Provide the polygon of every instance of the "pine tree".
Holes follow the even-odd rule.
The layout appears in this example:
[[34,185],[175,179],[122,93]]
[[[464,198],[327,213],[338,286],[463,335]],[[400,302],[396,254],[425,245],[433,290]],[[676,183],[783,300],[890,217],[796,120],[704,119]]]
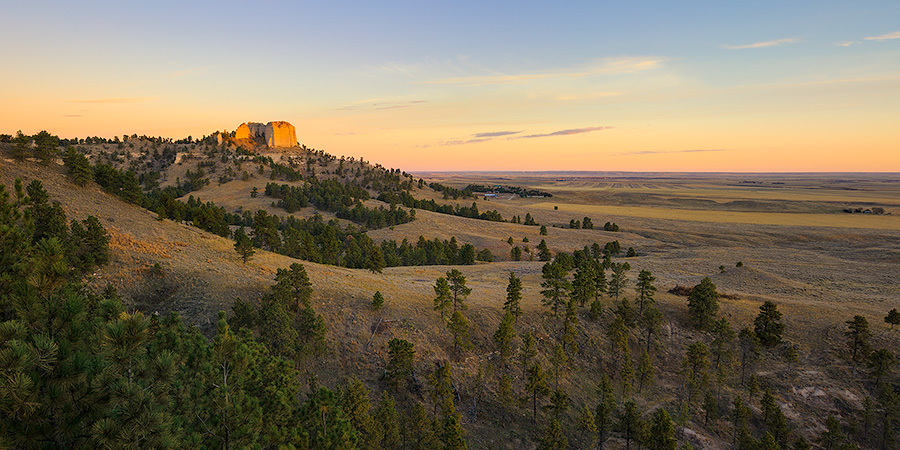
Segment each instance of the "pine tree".
[[468,350],[473,346],[470,340],[469,331],[470,326],[468,321],[458,309],[453,314],[447,326],[453,336],[453,351],[455,355],[458,355],[460,349]]
[[84,275],[90,273],[97,267],[105,265],[109,262],[109,245],[110,239],[106,231],[102,226],[97,218],[93,216],[89,216],[80,223],[74,220],[70,223],[70,233],[67,245],[68,261],[79,275]]
[[638,389],[638,393],[641,392],[645,384],[650,385],[653,381],[655,370],[653,366],[648,352],[644,351],[641,355],[639,364],[637,370],[637,377],[639,384]]
[[868,354],[870,347],[869,341],[871,336],[868,323],[865,317],[857,314],[852,320],[846,322],[849,328],[844,333],[848,340],[848,344],[850,347],[852,355],[851,358],[855,366],[859,360],[863,358]]
[[525,390],[532,398],[533,410],[532,423],[536,422],[536,415],[538,403],[538,399],[546,395],[549,391],[547,384],[546,376],[540,364],[536,363],[534,365],[530,366],[527,372]]
[[564,268],[561,264],[553,263],[546,263],[542,268],[542,277],[544,281],[541,283],[541,287],[546,288],[540,292],[544,298],[542,302],[544,306],[549,307],[555,318],[557,318],[559,309],[566,304],[566,298],[572,285],[566,279],[566,272]]
[[501,358],[501,365],[505,366],[507,364],[512,353],[512,344],[516,334],[513,324],[515,320],[514,316],[507,311],[502,318],[497,330],[493,335],[493,339]]
[[552,411],[554,420],[558,420],[561,414],[565,413],[569,406],[570,400],[567,394],[557,386],[554,390],[550,398],[550,404],[547,408]]
[[634,400],[630,400],[625,402],[623,410],[619,417],[619,429],[622,433],[626,443],[626,450],[630,450],[631,441],[640,439],[643,432],[643,428],[644,424],[642,420],[641,415]]
[[755,374],[751,374],[748,381],[747,386],[749,400],[753,401],[752,400],[755,395],[759,392],[760,388],[758,381],[758,379]]
[[749,431],[748,426],[751,415],[751,411],[740,396],[736,396],[733,401],[732,419],[733,429],[733,444],[737,449],[737,444],[741,441],[743,436],[749,435]]
[[15,160],[20,162],[25,160],[29,154],[27,146],[28,142],[28,136],[24,135],[21,130],[18,130],[14,139],[14,144],[12,155]]
[[388,350],[390,358],[385,373],[387,378],[391,380],[398,386],[402,382],[406,382],[413,376],[414,370],[413,362],[415,354],[414,344],[403,339],[393,338],[388,344],[389,350]]
[[468,309],[467,308],[464,302],[467,296],[471,293],[471,288],[466,287],[466,277],[461,272],[456,269],[452,269],[451,271],[446,273],[447,278],[449,285],[449,289],[451,294],[453,311]]
[[213,361],[212,369],[204,374],[203,384],[211,389],[211,394],[202,397],[200,412],[202,428],[207,433],[224,448],[246,445],[258,438],[262,427],[263,411],[259,404],[259,400],[248,393],[246,388],[250,375],[247,370],[252,358],[246,347],[242,347],[240,338],[231,333],[230,328],[224,318],[224,314],[220,314],[218,332],[213,345]]
[[522,345],[519,356],[522,363],[522,367],[523,379],[527,377],[527,371],[530,366],[530,362],[537,354],[537,343],[534,336],[531,332],[527,332],[521,336],[522,340]]
[[733,344],[736,334],[728,322],[724,317],[713,323],[711,331],[713,339],[710,345],[710,350],[712,358],[712,367],[715,374],[720,385],[724,383],[732,365],[733,361]]
[[654,341],[653,337],[659,333],[660,328],[662,321],[662,315],[659,310],[651,306],[646,308],[640,318],[640,325],[646,334],[646,342],[647,344],[646,351],[648,354]]
[[674,436],[676,431],[671,419],[666,410],[662,408],[658,408],[653,413],[645,444],[649,450],[675,450],[678,443]]
[[802,436],[797,439],[793,445],[792,450],[811,450],[811,446]]
[[608,283],[606,277],[604,265],[596,259],[594,259],[589,263],[593,266],[592,272],[594,276],[594,299],[599,300],[601,294],[607,293],[608,287]]
[[767,432],[770,433],[781,448],[787,448],[790,431],[790,428],[787,423],[787,419],[780,408],[777,404],[770,408],[770,410],[764,413],[767,417],[766,424]]
[[833,415],[829,415],[825,421],[826,431],[820,434],[819,439],[818,438],[820,445],[827,450],[837,449],[839,445],[847,439],[847,435],[843,432],[843,428],[838,420]]
[[383,296],[380,291],[376,291],[373,296],[371,304],[374,311],[380,311],[384,305],[385,300]]
[[289,269],[278,269],[275,279],[276,283],[262,299],[259,311],[259,328],[261,340],[277,355],[292,358],[309,354],[320,349],[323,345],[326,329],[324,318],[313,310],[310,303],[312,291],[308,276],[303,265],[294,262]]
[[568,446],[568,440],[563,432],[560,424],[557,419],[553,418],[546,428],[545,433],[536,450],[565,450]]
[[627,275],[627,271],[631,269],[629,263],[616,263],[611,266],[612,274],[608,284],[607,293],[617,301],[618,301],[620,295],[624,290],[628,282]]
[[554,347],[550,361],[553,366],[554,372],[554,385],[558,390],[561,373],[566,371],[569,359],[562,345],[558,344]]
[[431,389],[430,396],[434,410],[435,417],[440,413],[445,418],[452,416],[456,412],[453,400],[453,391],[449,363],[443,362],[437,362],[433,371],[427,377],[428,382]]
[[93,180],[93,171],[87,158],[72,147],[68,147],[64,162],[68,176],[71,181],[80,186],[84,186]]
[[708,425],[711,420],[714,421],[718,418],[718,402],[715,396],[711,391],[707,390],[705,396],[704,395],[703,407],[705,414],[704,424]]
[[595,416],[587,406],[583,406],[580,410],[577,422],[577,427],[579,431],[579,442],[581,448],[589,448],[593,446],[594,435],[597,431],[597,427],[595,421]]
[[340,391],[340,405],[350,422],[352,426],[359,434],[360,449],[373,450],[377,449],[381,441],[384,428],[380,426],[376,426],[374,419],[370,413],[371,405],[369,397],[369,391],[357,377],[353,376]]
[[395,400],[387,391],[383,391],[381,398],[374,411],[373,418],[375,423],[380,430],[381,438],[380,444],[377,448],[388,450],[399,450],[403,448],[400,420],[399,414],[396,408],[396,404]]
[[607,330],[607,334],[610,344],[611,361],[610,361],[612,370],[616,373],[619,369],[619,363],[628,344],[628,330],[621,316],[616,316],[610,324]]
[[500,377],[497,390],[500,403],[505,407],[510,407],[513,401],[513,395],[512,378],[508,372],[504,371]]
[[552,255],[546,242],[542,239],[540,243],[539,243],[537,247],[538,251],[538,256],[540,261],[551,261]]
[[622,368],[620,372],[620,376],[622,385],[622,395],[623,399],[628,396],[629,396],[633,387],[634,369],[630,353],[629,347],[626,345],[623,352],[623,361]]
[[460,423],[460,419],[459,414],[453,414],[446,418],[442,436],[442,440],[444,444],[444,450],[467,450],[467,444],[463,438],[464,434],[464,431]]
[[785,325],[781,323],[782,313],[777,310],[777,306],[772,301],[765,301],[760,307],[760,312],[754,322],[755,328],[755,332],[761,344],[765,347],[773,347],[781,343]]
[[241,258],[243,263],[246,264],[255,253],[252,241],[247,235],[244,230],[244,227],[240,227],[234,231],[233,235],[235,242],[234,246],[235,250]]
[[365,268],[373,273],[382,273],[383,270],[386,264],[383,254],[381,250],[378,246],[372,246],[369,250],[368,255],[366,259]]
[[436,282],[433,288],[436,296],[433,301],[434,309],[440,311],[442,321],[444,318],[445,312],[452,304],[452,298],[448,281],[445,277],[441,277],[436,280]]
[[696,341],[689,346],[686,352],[685,358],[682,363],[682,367],[685,375],[689,401],[693,399],[695,395],[704,389],[708,383],[709,379],[709,375],[708,370],[710,365],[708,347],[701,341]]
[[434,431],[435,427],[435,422],[428,416],[424,406],[417,402],[413,406],[409,425],[402,428],[405,434],[405,442],[410,450],[430,450],[435,448],[439,448],[439,443],[436,435]]
[[613,416],[616,406],[612,383],[609,377],[604,373],[601,378],[601,381],[598,388],[599,400],[595,412],[595,421],[598,434],[598,447],[602,450],[604,444],[607,438],[607,432],[611,429],[613,422]]
[[869,361],[870,375],[875,378],[875,385],[880,386],[883,379],[888,376],[895,363],[895,357],[893,353],[886,349],[882,348],[874,352],[870,356]]
[[741,385],[744,385],[745,381],[745,376],[749,368],[751,370],[759,354],[759,340],[755,333],[748,328],[743,328],[738,335],[738,339],[741,355]]
[[507,293],[507,297],[503,307],[504,311],[512,315],[516,322],[521,313],[520,301],[522,297],[522,281],[516,276],[514,272],[510,272],[508,284],[506,289]]
[[623,297],[621,301],[617,302],[616,308],[614,312],[615,315],[622,318],[626,326],[630,328],[635,326],[636,317],[637,313],[632,306],[628,298]]
[[657,289],[652,283],[657,279],[647,270],[641,270],[638,276],[636,287],[635,289],[638,295],[639,313],[643,313],[645,305],[651,305],[654,301],[653,297]]
[[563,351],[569,354],[574,355],[578,353],[578,346],[577,342],[578,332],[577,327],[578,325],[577,310],[575,306],[574,300],[570,300],[567,304],[565,313],[564,322],[562,327],[560,341],[563,347]]
[[692,290],[688,298],[688,308],[689,314],[694,325],[699,329],[704,330],[709,329],[718,311],[718,305],[716,287],[707,276],[697,285]]
[[895,325],[900,325],[900,311],[896,308],[892,308],[884,318],[884,322],[891,325],[891,330],[893,330]]
[[587,301],[595,296],[596,290],[594,282],[596,277],[593,272],[593,264],[586,263],[577,267],[572,284],[572,291],[570,296],[572,300],[578,302],[582,308]]
[[34,153],[36,159],[43,165],[49,165],[56,156],[57,148],[59,145],[59,138],[51,134],[44,130],[41,130],[38,134],[34,135],[33,138],[35,144]]

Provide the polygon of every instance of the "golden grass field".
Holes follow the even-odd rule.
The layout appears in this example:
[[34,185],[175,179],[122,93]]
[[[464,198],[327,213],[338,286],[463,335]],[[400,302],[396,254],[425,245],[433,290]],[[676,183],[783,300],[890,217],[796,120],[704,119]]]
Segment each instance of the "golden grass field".
[[609,215],[655,219],[665,219],[702,222],[765,225],[856,228],[888,230],[900,230],[900,216],[884,215],[834,213],[830,214],[754,212],[680,209],[639,206],[565,204],[543,202],[530,205],[534,208],[549,209],[556,207],[562,210],[584,215]]

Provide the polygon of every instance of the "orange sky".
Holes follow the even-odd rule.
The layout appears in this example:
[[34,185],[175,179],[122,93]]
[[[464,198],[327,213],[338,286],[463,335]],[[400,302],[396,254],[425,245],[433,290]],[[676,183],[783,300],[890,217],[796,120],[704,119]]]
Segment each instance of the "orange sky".
[[49,131],[63,137],[143,134],[173,137],[200,136],[249,121],[287,120],[295,125],[300,143],[338,155],[354,156],[407,170],[806,171],[900,171],[900,7],[894,2],[873,2],[863,9],[851,4],[821,8],[817,2],[761,2],[750,5],[631,5],[573,4],[564,9],[547,5],[519,5],[514,9],[483,3],[376,7],[361,2],[350,8],[271,1],[278,14],[263,22],[226,5],[213,11],[190,3],[162,1],[149,5],[117,5],[94,1],[75,6],[62,2],[50,9],[27,3],[11,6],[11,15],[22,19],[0,30],[0,49],[6,57],[0,76],[0,133]]

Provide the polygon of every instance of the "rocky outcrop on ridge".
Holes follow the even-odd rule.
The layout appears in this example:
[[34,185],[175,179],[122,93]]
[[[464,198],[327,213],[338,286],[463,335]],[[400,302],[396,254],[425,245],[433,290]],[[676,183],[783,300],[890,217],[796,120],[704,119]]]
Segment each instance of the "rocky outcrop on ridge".
[[235,131],[234,140],[240,140],[244,139],[251,140],[262,139],[268,147],[272,148],[277,147],[293,147],[297,145],[297,141],[295,127],[288,122],[282,121],[273,121],[265,124],[252,122],[247,122],[240,125]]

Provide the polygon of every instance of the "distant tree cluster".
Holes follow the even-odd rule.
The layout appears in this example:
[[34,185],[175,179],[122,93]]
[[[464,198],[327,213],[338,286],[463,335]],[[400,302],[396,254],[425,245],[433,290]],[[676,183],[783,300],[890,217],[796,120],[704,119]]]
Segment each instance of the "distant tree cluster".
[[265,195],[279,200],[277,205],[290,213],[307,206],[311,205],[320,210],[334,212],[340,218],[350,220],[369,229],[375,229],[402,224],[412,221],[415,217],[414,213],[397,207],[392,204],[388,210],[382,207],[373,209],[363,206],[361,202],[369,198],[367,191],[356,186],[334,180],[317,181],[309,180],[301,187],[271,183],[266,186]]
[[471,207],[446,205],[439,204],[433,200],[421,200],[415,199],[410,193],[401,191],[402,192],[391,192],[383,193],[378,196],[378,200],[391,204],[399,204],[408,208],[412,208],[469,218],[500,222],[504,221],[503,217],[495,210],[480,212],[475,202],[472,203]]
[[496,193],[506,193],[515,194],[522,198],[531,197],[552,197],[552,194],[535,189],[530,189],[518,186],[504,185],[490,185],[470,184],[465,189],[466,191],[473,192],[478,192],[485,193],[489,192]]
[[537,223],[530,213],[526,213],[524,220],[519,216],[513,216],[510,221],[510,223],[522,224],[529,226],[537,226],[541,224]]
[[454,200],[461,199],[474,198],[473,191],[467,187],[467,188],[461,190],[435,182],[433,182],[428,184],[429,187],[435,191],[443,193],[443,199],[452,199]]

